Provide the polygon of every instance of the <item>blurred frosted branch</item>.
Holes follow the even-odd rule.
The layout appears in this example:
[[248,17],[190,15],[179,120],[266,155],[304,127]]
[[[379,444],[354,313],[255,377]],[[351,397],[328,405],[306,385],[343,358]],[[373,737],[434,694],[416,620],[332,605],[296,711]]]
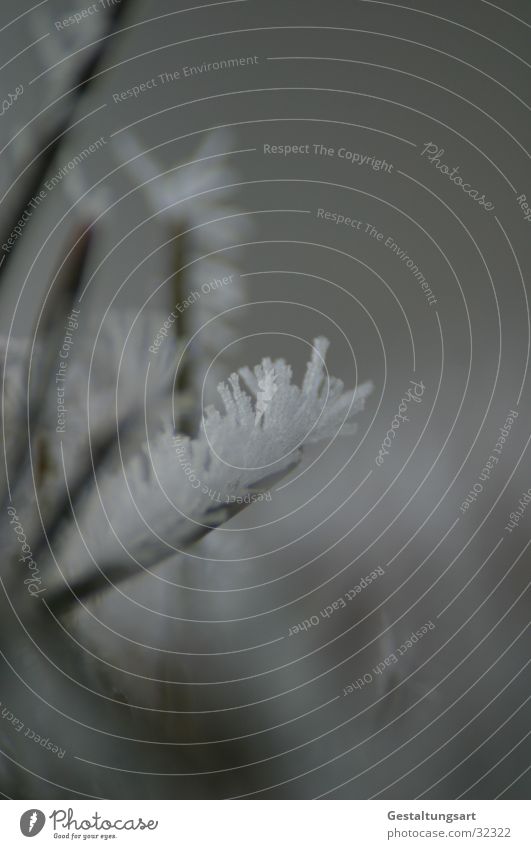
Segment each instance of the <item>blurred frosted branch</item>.
[[[47,171],[67,137],[83,93],[89,87],[95,71],[105,61],[107,53],[113,46],[114,35],[118,34],[124,14],[132,5],[131,0],[122,0],[104,10],[92,19],[87,19],[88,29],[67,29],[60,31],[53,27],[54,16],[38,5],[28,17],[31,34],[36,39],[50,31],[49,37],[42,39],[36,46],[42,57],[42,70],[47,72],[43,83],[47,88],[50,105],[39,118],[7,145],[3,155],[9,164],[8,170],[12,180],[16,178],[16,185],[6,191],[2,200],[2,214],[0,218],[0,244],[6,242],[16,222],[20,220],[30,201],[40,190]],[[0,275],[5,273],[11,256],[16,250],[16,245],[0,267]]]

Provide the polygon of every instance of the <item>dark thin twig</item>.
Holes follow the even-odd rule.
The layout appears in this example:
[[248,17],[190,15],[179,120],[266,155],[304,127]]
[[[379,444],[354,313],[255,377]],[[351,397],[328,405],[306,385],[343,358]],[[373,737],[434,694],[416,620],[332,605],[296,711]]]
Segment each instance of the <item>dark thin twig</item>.
[[[41,150],[24,183],[24,192],[9,223],[5,228],[5,232],[0,238],[0,244],[6,243],[13,229],[13,223],[19,221],[28,207],[30,202],[40,191],[46,174],[73,121],[73,116],[81,96],[89,87],[97,67],[102,63],[112,42],[111,36],[118,33],[127,6],[131,4],[131,0],[121,0],[120,4],[112,7],[109,17],[109,24],[106,35],[98,47],[86,60],[79,71],[73,85],[73,92],[69,99],[69,105],[63,118],[59,125],[55,124],[46,134],[41,146]],[[0,268],[0,273],[4,274],[9,265],[10,259],[17,249],[17,241],[11,251],[5,255],[5,259]]]

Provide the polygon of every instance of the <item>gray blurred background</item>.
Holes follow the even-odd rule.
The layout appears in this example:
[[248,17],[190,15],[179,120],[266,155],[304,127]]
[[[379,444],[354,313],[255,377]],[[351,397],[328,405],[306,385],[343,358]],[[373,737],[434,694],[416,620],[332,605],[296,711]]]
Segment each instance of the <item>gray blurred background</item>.
[[[0,700],[13,714],[67,750],[60,760],[0,722],[2,792],[7,796],[338,798],[523,798],[529,793],[527,601],[531,509],[510,532],[506,526],[531,482],[529,470],[529,226],[517,197],[530,191],[528,155],[529,5],[523,2],[424,3],[406,7],[392,2],[231,2],[206,5],[125,3],[115,32],[106,37],[110,17],[103,7],[62,31],[54,25],[76,9],[54,0],[31,11],[29,2],[2,12],[2,96],[23,84],[25,92],[0,119],[2,232],[9,232],[40,165],[27,165],[66,124],[77,124],[55,145],[46,180],[100,136],[105,145],[59,182],[32,216],[1,268],[0,331],[18,338],[30,338],[55,269],[71,245],[86,209],[96,210],[79,327],[90,348],[115,311],[141,311],[144,320],[170,312],[175,302],[175,247],[166,216],[155,215],[137,166],[124,166],[131,137],[162,172],[193,160],[210,133],[215,154],[230,153],[231,207],[249,226],[223,236],[213,258],[193,257],[196,280],[211,280],[214,267],[235,266],[237,297],[229,318],[212,302],[214,320],[195,340],[217,367],[199,373],[204,402],[214,402],[218,376],[267,356],[286,358],[300,382],[313,338],[322,334],[332,342],[327,367],[349,387],[370,379],[375,386],[355,435],[314,447],[290,479],[275,485],[271,502],[252,505],[189,552],[67,610],[59,620],[27,610],[10,580],[7,556],[3,568]],[[444,151],[440,159],[495,205],[490,212],[473,200],[421,153],[428,142]],[[411,403],[382,466],[374,462],[411,381],[423,384],[421,403]],[[466,511],[460,508],[492,453],[510,411],[519,413],[482,491]],[[85,87],[75,89],[79,64],[103,35],[108,42]],[[384,573],[328,618],[319,614],[380,566]],[[428,621],[435,626],[379,675],[373,670]],[[255,56],[253,63],[185,76],[185,67]],[[390,237],[427,280],[437,302],[430,304],[413,271],[385,242]],[[216,191],[197,201],[202,222],[217,218]],[[263,145],[308,145],[309,153],[265,153]],[[318,217],[318,209],[358,220],[356,228]],[[218,324],[231,341],[221,358],[215,336]],[[320,623],[289,637],[290,628],[317,615]],[[119,95],[152,79],[156,83],[133,98]],[[188,167],[192,191],[205,165]],[[341,148],[366,159],[361,165],[337,155]],[[365,157],[386,161],[390,168],[374,170]],[[163,84],[159,75],[178,71],[181,77]],[[324,145],[332,155],[315,155],[313,145]]]

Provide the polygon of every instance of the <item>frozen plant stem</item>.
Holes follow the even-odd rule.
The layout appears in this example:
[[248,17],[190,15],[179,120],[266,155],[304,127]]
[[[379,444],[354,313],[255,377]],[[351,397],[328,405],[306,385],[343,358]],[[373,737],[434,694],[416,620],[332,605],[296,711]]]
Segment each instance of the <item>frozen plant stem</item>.
[[[301,460],[303,446],[355,433],[354,416],[362,410],[372,386],[367,383],[346,392],[341,381],[326,376],[324,364],[328,341],[321,336],[313,342],[313,351],[301,388],[291,383],[292,369],[282,360],[265,359],[252,370],[243,368],[217,387],[225,409],[223,414],[211,406],[206,409],[199,435],[193,439],[177,436],[170,423],[119,471],[103,469],[98,481],[98,492],[93,488],[77,506],[77,526],[69,524],[58,535],[56,556],[64,577],[49,563],[48,583],[56,593],[64,592],[64,578],[70,583],[78,584],[97,567],[105,585],[107,569],[111,571],[113,581],[129,577],[139,569],[153,567],[178,550],[184,550],[213,528],[225,522],[245,506],[245,496],[266,490],[271,479],[284,476]],[[268,400],[257,401],[260,384],[277,387],[267,393]],[[221,501],[212,499],[212,493],[222,493]],[[240,385],[243,379],[252,396]]]

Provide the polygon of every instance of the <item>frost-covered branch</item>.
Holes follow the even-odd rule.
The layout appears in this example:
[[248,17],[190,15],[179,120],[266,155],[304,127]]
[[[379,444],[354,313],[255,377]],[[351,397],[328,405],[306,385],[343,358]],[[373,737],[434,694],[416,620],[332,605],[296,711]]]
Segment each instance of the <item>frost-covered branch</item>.
[[[356,432],[353,417],[362,409],[372,386],[368,383],[346,392],[341,381],[327,376],[324,362],[328,341],[321,336],[314,341],[312,354],[301,388],[291,383],[292,370],[284,361],[264,359],[254,370],[243,368],[217,387],[225,409],[223,413],[213,407],[206,408],[200,435],[194,439],[177,435],[169,425],[118,471],[106,471],[99,477],[98,484],[80,504],[76,519],[78,527],[70,524],[59,538],[56,557],[69,582],[79,582],[87,569],[111,570],[113,579],[130,576],[137,566],[152,567],[176,550],[185,548],[241,510],[257,493],[266,491],[272,478],[287,474],[300,461],[304,445]],[[267,400],[257,401],[259,388],[267,374],[276,387]],[[57,592],[64,584],[59,574],[52,582]],[[241,384],[246,384],[252,395]]]

